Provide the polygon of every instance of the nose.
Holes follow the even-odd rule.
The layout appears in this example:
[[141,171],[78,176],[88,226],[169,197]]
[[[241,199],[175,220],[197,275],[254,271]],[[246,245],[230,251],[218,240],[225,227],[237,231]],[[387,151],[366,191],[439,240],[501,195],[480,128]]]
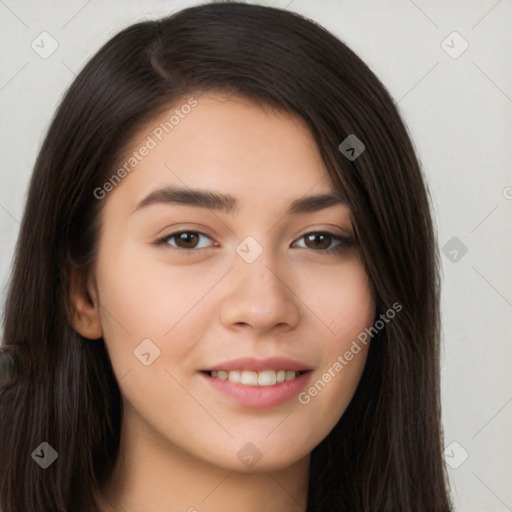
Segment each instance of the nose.
[[290,274],[284,271],[283,266],[278,266],[274,257],[270,255],[270,251],[264,251],[254,262],[248,263],[238,256],[233,269],[229,274],[220,309],[220,320],[227,329],[240,328],[252,329],[260,334],[274,330],[285,331],[293,329],[298,325],[300,311],[299,307],[300,301],[293,291]]

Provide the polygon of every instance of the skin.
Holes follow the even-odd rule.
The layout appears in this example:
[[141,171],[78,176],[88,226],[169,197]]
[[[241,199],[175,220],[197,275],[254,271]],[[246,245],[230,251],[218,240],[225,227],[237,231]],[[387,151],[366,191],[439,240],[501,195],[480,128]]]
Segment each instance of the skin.
[[[76,310],[75,329],[88,339],[104,338],[122,394],[124,407],[120,457],[111,480],[99,497],[104,511],[187,511],[305,511],[310,452],[327,436],[345,411],[356,389],[367,359],[367,345],[305,406],[295,396],[279,406],[260,410],[243,406],[213,388],[198,371],[234,358],[285,356],[303,361],[313,368],[306,390],[344,354],[361,331],[372,325],[376,308],[357,248],[352,245],[337,253],[326,253],[324,248],[337,246],[336,238],[314,242],[303,235],[321,231],[344,236],[354,235],[350,208],[341,202],[319,211],[285,216],[289,203],[306,195],[334,192],[331,181],[312,135],[301,119],[234,97],[206,94],[197,96],[198,104],[104,199],[97,265],[89,276],[87,294],[71,290]],[[238,210],[232,214],[183,204],[154,204],[134,211],[136,205],[152,191],[168,184],[232,194],[240,201]],[[160,349],[160,355],[147,367],[134,356],[134,350],[147,337]],[[251,235],[264,251],[250,264],[235,251],[246,237]],[[261,452],[261,459],[249,469],[236,454],[249,441]],[[169,238],[166,245],[152,245],[157,239],[184,230],[207,235],[185,243],[177,237]],[[142,129],[131,150],[139,149],[154,128],[171,114],[166,114]],[[186,246],[197,252],[184,253]]]

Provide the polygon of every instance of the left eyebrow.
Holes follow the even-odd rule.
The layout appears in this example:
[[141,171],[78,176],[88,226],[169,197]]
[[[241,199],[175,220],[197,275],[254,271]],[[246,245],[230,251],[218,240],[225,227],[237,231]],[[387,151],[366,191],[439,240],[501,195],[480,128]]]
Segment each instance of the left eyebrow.
[[[161,204],[181,204],[221,211],[230,214],[236,213],[239,209],[239,201],[232,195],[197,189],[174,187],[167,186],[153,191],[139,202],[132,213],[150,205]],[[336,205],[346,205],[347,201],[344,197],[337,195],[328,193],[323,194],[308,196],[296,199],[291,202],[288,209],[287,214],[298,214],[318,211]]]

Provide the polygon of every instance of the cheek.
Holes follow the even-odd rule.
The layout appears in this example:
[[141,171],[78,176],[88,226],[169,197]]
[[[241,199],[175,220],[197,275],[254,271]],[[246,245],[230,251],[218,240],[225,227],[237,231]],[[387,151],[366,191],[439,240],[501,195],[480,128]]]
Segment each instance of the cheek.
[[211,271],[207,272],[204,267],[195,269],[168,265],[160,257],[156,259],[153,251],[158,252],[157,248],[150,250],[133,245],[117,251],[116,256],[104,261],[102,267],[98,268],[99,280],[102,285],[99,291],[103,306],[106,310],[104,316],[105,324],[115,330],[123,329],[134,339],[154,336],[160,339],[169,331],[197,305],[218,278]]
[[[210,273],[202,275],[185,268],[166,266],[148,259],[141,250],[120,250],[115,257],[104,260],[97,270],[101,303],[101,319],[105,341],[115,374],[124,398],[135,410],[141,412],[143,417],[151,418],[155,424],[179,422],[181,417],[196,417],[199,413],[197,404],[180,384],[182,378],[175,369],[184,367],[196,351],[205,330],[200,321],[206,322],[201,299],[219,278]],[[160,414],[165,410],[165,418]]]
[[362,265],[357,259],[336,268],[336,271],[320,273],[313,278],[314,288],[306,288],[304,282],[301,297],[313,313],[312,317],[323,334],[315,337],[316,344],[323,354],[322,366],[318,368],[308,386],[297,398],[302,407],[298,414],[303,414],[305,418],[319,418],[319,421],[306,421],[303,425],[309,424],[312,428],[307,435],[312,442],[327,435],[338,421],[350,402],[358,385],[365,366],[369,347],[369,341],[363,342],[357,337],[372,325],[375,317],[375,305],[372,295],[370,285]]
[[375,307],[368,279],[361,262],[354,258],[339,265],[321,269],[309,276],[307,280],[299,280],[299,286],[293,290],[307,307],[311,316],[323,332],[324,336],[317,338],[324,341],[326,354],[331,355],[333,350],[343,350],[345,343],[350,344],[351,340],[372,323],[375,315]]
[[[207,329],[208,316],[205,310],[208,291],[213,288],[225,271],[217,272],[204,265],[194,268],[167,265],[150,251],[131,246],[105,253],[97,270],[101,308],[101,319],[104,337],[116,376],[120,379],[129,372],[132,381],[140,376],[146,379],[149,368],[153,377],[158,372],[164,372],[164,381],[170,377],[163,370],[182,366],[196,350]],[[150,356],[143,356],[152,363],[146,367],[139,357],[149,352]]]
[[[368,346],[361,346],[359,352],[353,356],[350,362],[343,358],[344,350],[336,351],[336,354],[332,356],[332,360],[316,373],[309,385],[298,396],[298,402],[301,409],[295,418],[304,418],[302,425],[308,427],[303,434],[306,440],[304,444],[317,444],[328,435],[338,422],[344,413],[352,399],[359,383],[366,362],[368,351]],[[345,363],[342,363],[336,360],[339,355]]]
[[358,336],[373,324],[375,313],[375,306],[368,280],[361,264],[357,263],[340,268],[337,280],[331,275],[323,279],[319,277],[316,281],[319,285],[312,301],[322,320],[325,336],[317,338],[323,354],[323,361],[307,387],[297,398],[306,413],[316,418],[323,418],[315,425],[319,430],[310,433],[312,439],[327,435],[341,417],[351,400],[358,385],[365,366],[370,343],[362,343]]

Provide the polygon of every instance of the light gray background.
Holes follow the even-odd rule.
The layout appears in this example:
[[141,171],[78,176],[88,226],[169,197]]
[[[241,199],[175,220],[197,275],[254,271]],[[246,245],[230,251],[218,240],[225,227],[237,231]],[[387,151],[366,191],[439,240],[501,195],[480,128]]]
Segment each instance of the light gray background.
[[[441,248],[455,236],[466,246],[469,252],[443,255],[443,299],[442,399],[446,457],[457,512],[512,512],[512,383],[510,368],[512,360],[512,272],[510,267],[512,248],[512,65],[512,0],[455,1],[411,0],[382,1],[324,0],[269,0],[261,3],[283,7],[310,16],[342,38],[375,72],[392,93],[411,132],[432,193]],[[156,17],[200,2],[171,0],[122,1],[0,0],[1,66],[0,71],[1,139],[0,194],[0,278],[2,307],[28,182],[35,158],[57,104],[74,77],[88,59],[105,41],[130,23]],[[57,50],[44,60],[31,47],[32,42],[48,49],[50,41],[40,42],[44,30],[58,42]],[[465,43],[451,33],[456,30],[470,46],[458,56]]]

